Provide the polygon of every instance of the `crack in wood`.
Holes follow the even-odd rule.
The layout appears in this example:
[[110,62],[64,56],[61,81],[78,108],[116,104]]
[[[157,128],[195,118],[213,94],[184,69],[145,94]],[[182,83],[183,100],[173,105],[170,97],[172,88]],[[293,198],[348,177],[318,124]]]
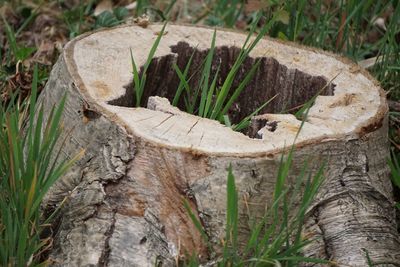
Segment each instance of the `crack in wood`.
[[326,235],[325,230],[323,226],[319,221],[320,211],[318,210],[322,207],[320,205],[315,211],[314,215],[315,223],[320,231],[323,243],[324,253],[325,253],[324,258],[327,259],[332,259],[332,253],[330,252],[331,248],[330,246],[331,246],[326,237]]
[[190,135],[189,134],[193,129],[199,122],[201,119],[198,119],[189,129],[186,134],[186,135]]
[[98,262],[98,266],[106,267],[108,265],[111,249],[109,242],[113,234],[115,228],[116,218],[116,213],[114,210],[111,220],[111,224],[109,228],[105,233],[106,239],[104,243],[104,248],[102,252]]
[[155,126],[152,128],[156,128],[160,126],[174,116],[176,115],[172,114],[170,115],[166,118],[164,119],[159,123]]

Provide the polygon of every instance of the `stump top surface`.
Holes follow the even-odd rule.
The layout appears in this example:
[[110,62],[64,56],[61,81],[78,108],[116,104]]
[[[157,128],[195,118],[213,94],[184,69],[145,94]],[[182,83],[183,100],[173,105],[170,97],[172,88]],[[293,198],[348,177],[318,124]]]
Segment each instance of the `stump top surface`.
[[[273,153],[293,143],[301,122],[289,114],[263,114],[269,120],[277,121],[278,125],[275,131],[264,130],[263,139],[254,139],[232,130],[214,121],[191,115],[172,107],[161,101],[160,106],[167,105],[163,110],[155,110],[116,106],[107,103],[125,94],[127,85],[132,82],[132,70],[130,56],[130,48],[138,65],[143,65],[150,49],[162,25],[150,25],[147,29],[136,26],[126,26],[103,30],[84,35],[70,42],[65,48],[64,59],[75,83],[89,105],[95,107],[108,117],[119,122],[130,132],[145,139],[168,146],[208,153],[220,153],[247,156],[263,153]],[[316,49],[310,49],[263,38],[249,55],[253,57],[272,57],[289,68],[297,69],[314,76],[324,76],[328,81],[336,77],[333,81],[335,85],[334,96],[318,96],[308,115],[308,119],[296,140],[296,144],[317,142],[341,138],[356,138],[379,126],[383,119],[387,110],[386,99],[381,89],[374,80],[357,66],[339,58]],[[176,25],[169,24],[154,57],[172,54],[170,46],[180,41],[184,41],[190,45],[199,49],[209,49],[213,32],[211,28]],[[216,46],[236,46],[241,48],[247,34],[217,29]]]

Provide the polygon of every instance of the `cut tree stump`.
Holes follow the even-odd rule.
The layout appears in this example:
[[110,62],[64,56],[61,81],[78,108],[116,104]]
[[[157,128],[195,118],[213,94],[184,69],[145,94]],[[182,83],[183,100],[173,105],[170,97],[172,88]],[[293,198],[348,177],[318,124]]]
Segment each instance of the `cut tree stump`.
[[[47,109],[58,103],[66,92],[68,97],[64,114],[64,128],[73,130],[62,150],[62,156],[71,157],[84,148],[87,152],[50,191],[45,202],[45,209],[54,209],[64,198],[68,197],[54,231],[54,245],[50,255],[57,265],[80,266],[155,266],[156,261],[170,267],[186,253],[196,252],[204,262],[211,255],[182,203],[184,198],[201,221],[215,251],[224,235],[227,170],[231,164],[240,198],[239,240],[246,240],[249,232],[247,217],[260,218],[270,203],[281,155],[295,141],[294,165],[288,178],[291,182],[300,172],[305,160],[312,162],[314,170],[325,163],[325,180],[307,215],[305,234],[317,239],[305,248],[304,255],[337,261],[339,266],[367,266],[366,250],[373,262],[385,262],[392,266],[400,266],[400,249],[391,184],[387,164],[389,146],[387,134],[387,104],[384,92],[370,75],[345,59],[317,50],[267,39],[261,40],[242,66],[235,84],[242,79],[257,58],[261,58],[261,64],[254,78],[230,112],[232,121],[237,122],[276,94],[276,98],[252,122],[251,129],[244,133],[235,132],[216,121],[202,118],[182,112],[183,102],[176,107],[170,105],[179,81],[172,67],[175,62],[182,70],[194,51],[192,68],[198,68],[211,43],[213,29],[178,25],[168,25],[147,75],[146,91],[143,102],[148,108],[134,108],[130,48],[139,67],[143,64],[162,25],[151,25],[146,28],[129,25],[82,35],[68,44],[54,67],[40,100]],[[218,29],[213,71],[221,64],[220,75],[225,78],[246,38],[246,34]],[[279,114],[286,110],[292,111],[319,93],[296,140],[301,123],[293,114]]]

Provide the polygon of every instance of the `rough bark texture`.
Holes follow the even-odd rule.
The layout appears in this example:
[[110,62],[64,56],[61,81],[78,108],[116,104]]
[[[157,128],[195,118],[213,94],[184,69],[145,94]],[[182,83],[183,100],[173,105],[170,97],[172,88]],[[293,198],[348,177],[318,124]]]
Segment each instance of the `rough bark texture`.
[[[292,143],[301,123],[293,115],[263,114],[253,120],[253,125],[247,134],[236,133],[214,121],[187,114],[170,105],[165,98],[149,98],[148,108],[132,108],[129,46],[140,65],[161,26],[155,24],[146,29],[134,26],[127,26],[86,35],[71,42],[54,67],[40,100],[48,108],[55,104],[67,92],[68,98],[64,114],[65,129],[74,129],[62,151],[65,157],[71,157],[81,149],[86,149],[85,155],[51,190],[46,199],[45,209],[53,209],[67,196],[66,202],[55,229],[55,244],[50,256],[58,266],[154,266],[158,262],[171,267],[181,255],[195,250],[205,262],[211,256],[182,204],[183,198],[188,202],[216,247],[224,233],[227,167],[232,165],[240,195],[240,239],[245,240],[249,230],[246,221],[248,216],[243,198],[249,207],[250,216],[260,217],[270,202],[281,154],[287,145]],[[253,82],[231,112],[235,118],[241,116],[275,94],[281,92],[276,101],[262,113],[271,113],[293,108],[310,98],[340,72],[341,73],[316,101],[296,142],[294,164],[289,181],[298,175],[305,159],[309,159],[315,168],[326,161],[325,181],[317,197],[308,212],[305,231],[307,236],[320,237],[305,249],[305,254],[335,261],[342,266],[366,266],[365,249],[374,262],[385,262],[395,266],[400,265],[400,245],[396,227],[391,185],[388,174],[387,106],[384,94],[368,75],[358,70],[355,66],[320,51],[313,51],[269,40],[263,40],[243,67],[242,74],[259,56],[264,61]],[[177,79],[170,71],[172,61],[182,65],[198,43],[199,54],[204,53],[212,35],[212,29],[170,25],[149,71],[149,92],[144,98],[159,94],[170,99]],[[222,64],[221,75],[226,75],[230,63],[239,46],[246,36],[239,33],[220,31],[217,35],[218,59]]]

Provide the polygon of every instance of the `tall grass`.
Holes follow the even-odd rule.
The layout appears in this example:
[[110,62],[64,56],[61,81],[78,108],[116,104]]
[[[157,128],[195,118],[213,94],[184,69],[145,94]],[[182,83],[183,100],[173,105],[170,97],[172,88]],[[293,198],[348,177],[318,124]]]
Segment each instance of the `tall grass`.
[[146,10],[146,8],[150,6],[150,1],[148,0],[137,0],[136,3],[136,16],[140,16],[144,14],[145,14]]
[[223,115],[225,115],[233,103],[239,95],[243,89],[247,82],[249,82],[249,75],[252,76],[259,64],[259,62],[254,65],[245,78],[234,92],[231,98],[226,102],[228,96],[230,92],[236,75],[239,69],[247,57],[257,44],[265,35],[273,24],[275,19],[271,19],[268,24],[261,29],[253,41],[250,41],[250,39],[254,34],[259,20],[261,19],[262,15],[260,14],[257,18],[252,27],[243,45],[237,58],[227,76],[220,89],[218,94],[217,94],[215,103],[212,109],[209,118],[214,119],[221,120]]
[[[216,30],[214,30],[210,48],[206,56],[200,76],[200,79],[195,88],[191,88],[187,79],[187,73],[191,63],[191,57],[189,60],[183,73],[175,63],[173,66],[180,80],[176,94],[174,98],[173,105],[177,105],[183,87],[186,93],[185,97],[186,111],[190,113],[198,115],[198,116],[218,120],[222,122],[228,111],[243,90],[253,77],[260,64],[259,59],[251,68],[237,88],[232,88],[233,82],[239,68],[253,47],[248,44],[249,36],[242,48],[232,68],[228,74],[222,86],[218,87],[217,82],[220,66],[219,65],[213,78],[211,77],[212,63],[215,52]],[[231,96],[228,100],[227,98],[232,89],[233,91]]]
[[56,147],[62,129],[60,125],[61,117],[65,101],[65,96],[56,108],[52,109],[46,121],[43,108],[36,106],[38,74],[37,68],[35,65],[30,99],[20,104],[15,97],[8,105],[0,103],[0,243],[0,266],[27,266],[42,265],[46,263],[38,264],[40,255],[51,243],[50,238],[41,238],[41,232],[48,226],[49,218],[43,218],[39,212],[41,201],[50,187],[64,172],[73,163],[74,159],[57,163],[58,154]]
[[[180,81],[171,104],[176,106],[184,93],[186,112],[210,119],[217,120],[230,126],[235,130],[241,130],[248,126],[251,118],[269,103],[272,99],[268,101],[246,117],[236,125],[231,126],[227,113],[242,92],[252,79],[260,64],[260,60],[253,64],[249,71],[244,78],[236,88],[232,88],[236,76],[245,60],[257,44],[266,34],[275,22],[276,17],[274,17],[255,35],[259,21],[262,17],[261,12],[254,21],[245,41],[240,50],[239,54],[221,86],[217,86],[217,82],[219,71],[219,65],[213,78],[212,75],[212,65],[215,52],[216,34],[216,30],[214,30],[210,47],[203,63],[199,80],[193,89],[190,85],[189,81],[193,76],[188,77],[190,67],[192,63],[193,55],[190,57],[183,72],[175,63],[173,66]],[[166,27],[167,23],[164,24],[152,46],[147,56],[146,62],[140,71],[134,59],[131,50],[131,59],[133,78],[133,87],[135,98],[135,107],[141,107],[147,76],[147,71],[153,59]]]
[[[4,24],[4,28],[10,48],[10,49],[7,55],[6,53],[7,62],[6,60],[6,65],[10,65],[12,60],[11,57],[11,53],[14,58],[16,62],[25,60],[37,49],[32,47],[27,47],[18,45],[16,40],[17,34],[14,30],[7,22],[3,16],[2,19]],[[17,32],[21,29],[20,27]]]
[[[296,266],[302,262],[329,264],[330,261],[302,256],[302,249],[314,239],[302,235],[306,212],[318,191],[324,177],[324,165],[320,166],[313,174],[307,159],[300,172],[290,187],[288,179],[293,163],[293,156],[294,150],[292,146],[286,156],[282,155],[277,175],[272,202],[261,221],[250,220],[251,230],[246,244],[238,244],[239,198],[232,167],[229,167],[227,179],[227,206],[225,236],[222,246],[223,250],[221,257],[217,259],[217,266]],[[185,207],[204,240],[208,244],[208,237],[202,227],[200,222],[193,214],[188,204],[184,202]],[[199,266],[196,258],[192,257],[186,266]]]
[[[310,166],[309,159],[305,159],[300,171],[293,180],[289,180],[289,176],[292,169],[295,149],[295,143],[303,127],[311,107],[307,107],[302,113],[303,119],[292,145],[287,153],[283,152],[281,156],[276,178],[274,192],[269,206],[261,220],[257,221],[250,217],[250,234],[246,244],[238,244],[239,200],[239,195],[236,187],[234,174],[231,166],[229,166],[227,180],[227,192],[225,238],[222,242],[223,252],[222,256],[215,261],[217,265],[222,267],[229,266],[241,267],[246,266],[296,266],[300,263],[316,263],[330,265],[334,263],[328,260],[302,256],[302,249],[315,240],[311,237],[304,236],[303,230],[307,211],[324,180],[325,162],[315,170]],[[211,245],[201,223],[193,213],[185,199],[183,203],[193,222],[210,249]],[[187,262],[186,266],[201,266],[194,254]]]
[[140,107],[142,103],[142,98],[144,91],[146,81],[147,77],[147,71],[152,61],[158,46],[164,33],[167,23],[164,23],[164,24],[150,50],[142,72],[138,68],[132,54],[132,51],[130,51],[132,68],[133,77],[134,85],[135,101],[136,107]]
[[240,15],[244,8],[244,1],[240,0],[220,0],[218,1],[207,1],[208,9],[208,16],[206,20],[206,23],[213,26],[221,26],[234,27]]
[[[259,7],[267,18],[278,15],[277,21],[268,33],[270,36],[340,53],[356,61],[381,55],[381,61],[372,71],[375,76],[383,85],[385,89],[390,90],[396,99],[400,98],[398,80],[400,79],[399,56],[400,51],[399,44],[400,24],[399,1],[379,1],[367,0],[363,1],[353,0],[326,1],[322,0],[311,1],[305,0],[285,0],[281,1],[254,1]],[[210,5],[207,14],[211,14],[212,19],[205,19],[205,23],[211,25],[217,25],[234,28],[235,24],[225,19],[225,14],[235,14],[235,18],[254,18],[256,13],[245,13],[243,9],[237,9],[243,1],[212,1],[214,5]],[[376,26],[376,19],[384,17],[386,13],[391,13],[386,18],[386,31]],[[236,3],[230,5],[225,2]]]
[[400,30],[400,3],[398,3],[393,12],[390,22],[387,26],[387,29],[382,39],[380,40],[378,57],[379,59],[372,71],[377,78],[382,84],[384,88],[389,88],[390,92],[394,99],[400,99]]

